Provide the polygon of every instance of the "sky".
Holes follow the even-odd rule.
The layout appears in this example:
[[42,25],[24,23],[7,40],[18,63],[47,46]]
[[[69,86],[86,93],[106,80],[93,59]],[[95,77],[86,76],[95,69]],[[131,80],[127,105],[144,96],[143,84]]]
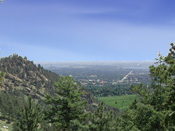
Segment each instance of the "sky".
[[5,0],[0,3],[0,46],[1,58],[16,53],[21,56],[27,56],[28,59],[34,61],[153,61],[157,56],[159,51],[165,56],[166,56],[170,47],[170,43],[175,43],[175,7],[174,9],[175,1],[173,0]]

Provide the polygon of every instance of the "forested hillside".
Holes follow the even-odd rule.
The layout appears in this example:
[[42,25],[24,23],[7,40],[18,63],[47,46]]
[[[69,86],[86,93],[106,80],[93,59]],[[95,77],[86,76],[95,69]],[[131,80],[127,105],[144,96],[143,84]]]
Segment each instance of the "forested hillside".
[[41,104],[43,104],[44,98],[47,93],[52,94],[54,94],[55,90],[54,89],[54,82],[58,81],[60,76],[50,71],[43,69],[40,65],[36,66],[32,61],[27,60],[27,57],[23,58],[22,57],[17,55],[18,54],[15,54],[8,57],[2,58],[1,57],[0,64],[0,70],[3,71],[3,78],[1,83],[0,92],[0,110],[1,114],[0,115],[2,119],[7,119],[9,123],[10,122],[14,120],[24,100],[27,96],[31,96],[37,101]]
[[44,68],[39,65],[37,66],[31,61],[27,60],[27,57],[23,58],[22,57],[17,55],[18,54],[14,54],[14,55],[4,58],[3,57],[0,61],[0,70],[1,70],[5,69],[6,75],[5,74],[4,84],[3,82],[4,86],[0,89],[3,90],[16,90],[14,89],[20,90],[27,95],[29,93],[36,96],[37,97],[38,95],[42,96],[47,92],[52,93],[54,86],[53,87],[54,82],[59,80],[59,76],[56,74],[50,71],[43,69]]

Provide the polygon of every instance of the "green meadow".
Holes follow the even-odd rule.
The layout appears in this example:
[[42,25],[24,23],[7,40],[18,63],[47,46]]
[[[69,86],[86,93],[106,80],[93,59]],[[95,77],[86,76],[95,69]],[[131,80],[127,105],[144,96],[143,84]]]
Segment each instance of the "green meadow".
[[98,100],[102,101],[106,104],[113,107],[117,108],[121,111],[128,108],[131,103],[136,99],[137,99],[137,95],[123,95],[121,96],[117,96],[103,97],[98,97]]

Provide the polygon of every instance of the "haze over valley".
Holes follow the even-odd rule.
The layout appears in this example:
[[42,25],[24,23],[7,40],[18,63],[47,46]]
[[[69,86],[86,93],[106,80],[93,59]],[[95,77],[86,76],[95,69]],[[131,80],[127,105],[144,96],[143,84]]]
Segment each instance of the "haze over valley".
[[[56,73],[63,76],[71,76],[83,86],[90,91],[95,96],[102,96],[121,95],[132,94],[130,87],[132,84],[136,84],[143,83],[148,86],[150,84],[149,71],[149,66],[153,65],[155,63],[151,61],[138,61],[136,62],[132,61],[128,62],[124,61],[118,62],[120,61],[106,62],[99,61],[97,62],[89,62],[83,61],[85,62],[35,62],[36,64],[40,64],[47,69]],[[102,92],[103,89],[103,94]]]

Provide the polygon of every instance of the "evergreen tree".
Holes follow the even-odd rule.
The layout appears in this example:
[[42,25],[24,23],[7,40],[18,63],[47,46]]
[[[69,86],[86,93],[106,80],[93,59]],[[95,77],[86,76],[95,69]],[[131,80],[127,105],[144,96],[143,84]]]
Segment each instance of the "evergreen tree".
[[23,106],[20,111],[18,118],[17,116],[17,120],[13,125],[13,130],[16,131],[35,131],[39,130],[39,123],[41,122],[43,115],[43,113],[39,105],[40,104],[35,104],[34,99],[33,101],[31,96],[29,97],[27,102],[25,101]]
[[[150,66],[150,76],[152,81],[151,88],[149,88],[141,84],[138,86],[132,86],[131,88],[134,92],[138,93],[140,97],[140,101],[138,102],[135,101],[131,106],[130,109],[125,112],[118,118],[116,126],[116,129],[121,130],[141,130],[148,131],[153,130],[151,131],[170,130],[175,130],[175,76],[175,48],[174,44],[171,44],[170,52],[169,53],[167,57],[164,57],[159,53],[157,61],[154,66]],[[123,128],[124,126],[125,124],[125,128]]]
[[107,131],[107,130],[109,131],[114,130],[113,127],[112,123],[113,121],[113,115],[114,115],[112,111],[107,111],[106,107],[103,102],[99,104],[97,108],[94,112],[95,113],[90,114],[90,119],[89,130],[92,131]]
[[46,97],[46,102],[49,106],[49,108],[46,112],[46,119],[49,120],[50,123],[52,123],[57,131],[63,130],[64,131],[69,130],[67,131],[75,130],[79,130],[86,127],[83,126],[85,119],[86,114],[85,112],[85,108],[86,102],[82,100],[82,96],[84,93],[77,83],[76,83],[72,77],[68,76],[64,77],[61,77],[58,83],[54,84],[57,88],[57,93],[55,97],[48,95]]

